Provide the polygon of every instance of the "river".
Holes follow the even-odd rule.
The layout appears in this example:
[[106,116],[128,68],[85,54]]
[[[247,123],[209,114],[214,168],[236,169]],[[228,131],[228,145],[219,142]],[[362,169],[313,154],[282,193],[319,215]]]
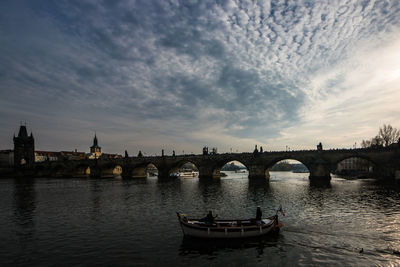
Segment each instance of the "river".
[[[251,181],[243,174],[228,173],[227,177],[213,180],[183,179],[160,181],[155,177],[135,180],[109,179],[20,179],[0,179],[0,266],[217,266],[305,266],[338,265],[347,266],[400,265],[400,190],[398,186],[381,184],[373,180],[349,180],[333,178],[329,186],[310,186],[307,173],[271,172],[271,181]],[[261,206],[265,216],[274,214],[280,204],[287,215],[279,219],[285,224],[279,235],[266,237],[261,239],[235,242],[203,242],[183,238],[176,216],[176,211],[203,216],[210,209],[221,217],[255,217],[256,206]]]

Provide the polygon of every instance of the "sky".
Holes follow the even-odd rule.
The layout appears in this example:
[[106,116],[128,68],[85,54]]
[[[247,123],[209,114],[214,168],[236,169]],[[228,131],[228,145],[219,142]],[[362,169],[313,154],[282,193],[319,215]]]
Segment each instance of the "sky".
[[255,145],[263,146],[264,151],[292,149],[315,149],[319,141],[327,148],[350,148],[376,135],[380,126],[388,124],[400,129],[400,1],[313,1],[155,0],[132,1],[112,0],[77,0],[37,1],[1,0],[0,6],[0,150],[13,148],[12,137],[22,123],[34,134],[36,150],[76,150],[88,152],[95,133],[104,152],[136,155],[140,149],[146,155],[160,154],[163,148],[166,154],[201,153],[203,146],[217,147],[219,152],[241,152],[252,151]]

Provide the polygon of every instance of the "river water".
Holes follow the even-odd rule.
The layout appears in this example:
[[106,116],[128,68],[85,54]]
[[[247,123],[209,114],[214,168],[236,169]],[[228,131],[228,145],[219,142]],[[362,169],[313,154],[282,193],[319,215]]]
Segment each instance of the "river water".
[[[217,266],[307,266],[336,265],[349,266],[400,265],[400,188],[394,185],[382,185],[373,180],[346,180],[333,177],[330,186],[317,187],[309,185],[308,174],[298,174],[287,172],[271,172],[271,182],[250,180],[241,174],[227,172],[228,176],[218,180],[204,181],[197,178],[160,181],[155,177],[137,180],[105,179],[44,179],[26,180],[0,179],[0,266]],[[255,217],[256,206],[261,206],[264,215],[273,215],[281,203],[287,215],[279,218],[285,225],[278,235],[266,237],[259,240],[204,242],[183,238],[176,216],[176,211],[204,216],[210,208],[221,217]]]

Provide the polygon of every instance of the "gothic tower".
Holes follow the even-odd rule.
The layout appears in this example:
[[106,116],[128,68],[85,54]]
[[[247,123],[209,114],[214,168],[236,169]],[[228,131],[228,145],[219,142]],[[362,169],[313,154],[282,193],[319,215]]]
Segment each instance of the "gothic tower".
[[101,147],[98,146],[98,142],[96,134],[95,133],[94,141],[93,139],[93,144],[90,148],[90,153],[96,157],[97,157],[101,156],[102,152],[101,154]]
[[34,145],[34,139],[32,133],[28,137],[26,126],[21,125],[19,131],[18,135],[19,136],[15,137],[15,133],[13,138],[14,144],[14,166],[19,167],[23,166],[30,167],[34,164],[35,160]]

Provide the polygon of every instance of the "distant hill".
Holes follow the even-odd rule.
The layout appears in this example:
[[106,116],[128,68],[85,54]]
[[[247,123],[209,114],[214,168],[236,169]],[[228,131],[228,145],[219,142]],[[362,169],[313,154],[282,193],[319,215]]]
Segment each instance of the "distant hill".
[[236,165],[233,161],[232,163],[224,165],[221,169],[221,171],[236,171],[242,169],[247,169],[243,166]]
[[293,172],[300,173],[308,173],[309,171],[307,167],[303,164],[302,163],[298,163],[296,164],[290,164]]
[[270,170],[271,171],[289,171],[301,173],[305,172],[309,172],[309,171],[305,165],[301,163],[295,163],[281,162],[279,163],[274,165]]
[[[308,172],[309,172],[307,168],[304,164],[300,163],[291,163],[284,161],[285,162],[280,162],[274,165],[270,170],[271,171],[290,171],[299,173]],[[224,165],[221,169],[221,171],[237,171],[242,169],[246,169],[246,167],[244,166],[236,165],[233,161],[232,163]]]
[[276,164],[269,170],[272,171],[292,171],[291,165],[287,162],[280,162]]

